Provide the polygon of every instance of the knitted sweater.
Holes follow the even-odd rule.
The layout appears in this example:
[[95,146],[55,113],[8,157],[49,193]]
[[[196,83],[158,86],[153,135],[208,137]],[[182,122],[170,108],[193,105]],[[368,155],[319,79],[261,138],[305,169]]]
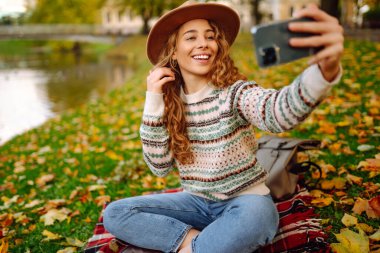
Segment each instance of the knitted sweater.
[[175,167],[178,167],[182,186],[184,190],[217,201],[231,198],[248,189],[264,182],[267,176],[264,170],[257,161],[255,154],[257,147],[252,125],[266,131],[276,133],[291,129],[304,120],[311,112],[331,86],[339,81],[340,74],[331,84],[324,80],[316,64],[307,69],[289,85],[279,90],[261,88],[255,82],[247,81],[238,81],[225,89],[217,88],[210,84],[194,94],[186,95],[182,90],[181,94],[185,107],[187,127],[187,131],[195,161],[191,164],[179,164],[174,158],[168,147],[168,132],[162,121],[164,110],[163,94],[147,92],[142,124],[140,130],[144,158],[148,166],[155,175],[163,177]]

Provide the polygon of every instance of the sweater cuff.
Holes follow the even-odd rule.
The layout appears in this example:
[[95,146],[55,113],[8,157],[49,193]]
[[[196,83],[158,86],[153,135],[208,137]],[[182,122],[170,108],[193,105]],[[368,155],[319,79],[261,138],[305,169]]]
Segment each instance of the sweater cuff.
[[164,110],[165,106],[164,104],[163,93],[156,93],[148,91],[147,90],[146,95],[144,110],[143,114],[145,115],[154,116],[161,116],[164,114]]
[[301,83],[303,83],[305,88],[307,89],[311,96],[312,96],[316,99],[318,99],[323,96],[330,90],[332,86],[336,85],[340,80],[342,76],[343,70],[342,71],[342,66],[340,64],[340,69],[335,79],[330,82],[326,80],[325,79],[319,68],[317,64],[313,64],[304,71],[301,78]]

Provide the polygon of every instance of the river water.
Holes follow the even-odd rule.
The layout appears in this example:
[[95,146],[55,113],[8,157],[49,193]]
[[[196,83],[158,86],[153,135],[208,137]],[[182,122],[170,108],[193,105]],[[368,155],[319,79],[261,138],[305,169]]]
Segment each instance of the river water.
[[133,74],[132,69],[128,67],[127,62],[122,60],[115,60],[109,59],[103,56],[89,55],[76,55],[72,53],[36,53],[23,56],[12,56],[0,57],[0,146],[15,136],[40,125],[50,118],[67,110],[81,105],[108,93],[113,89],[124,84],[127,78]]

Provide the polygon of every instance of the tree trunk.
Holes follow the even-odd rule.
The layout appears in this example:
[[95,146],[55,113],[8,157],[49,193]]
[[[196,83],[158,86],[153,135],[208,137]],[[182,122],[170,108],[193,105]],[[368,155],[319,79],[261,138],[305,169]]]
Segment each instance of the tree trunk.
[[262,15],[259,10],[259,8],[260,0],[250,0],[250,3],[252,7],[252,14],[255,19],[255,23],[256,25],[261,23]]
[[339,0],[322,0],[321,3],[321,9],[328,13],[330,15],[335,17],[339,19],[339,11],[338,7],[339,3]]
[[143,23],[142,32],[141,30],[142,34],[146,35],[148,34],[150,29],[149,24],[149,20],[151,19],[147,18],[143,18]]

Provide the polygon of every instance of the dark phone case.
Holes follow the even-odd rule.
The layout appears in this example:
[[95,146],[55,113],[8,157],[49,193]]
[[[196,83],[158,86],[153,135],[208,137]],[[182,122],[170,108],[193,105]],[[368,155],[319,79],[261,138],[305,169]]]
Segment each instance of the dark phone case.
[[256,26],[251,29],[254,43],[256,56],[258,64],[261,68],[277,65],[293,61],[314,54],[320,50],[320,48],[297,48],[289,46],[289,39],[293,37],[307,37],[313,35],[309,33],[297,33],[291,32],[288,28],[288,24],[291,22],[307,22],[305,21],[313,22],[314,20],[310,18],[301,18],[297,19],[294,19]]

